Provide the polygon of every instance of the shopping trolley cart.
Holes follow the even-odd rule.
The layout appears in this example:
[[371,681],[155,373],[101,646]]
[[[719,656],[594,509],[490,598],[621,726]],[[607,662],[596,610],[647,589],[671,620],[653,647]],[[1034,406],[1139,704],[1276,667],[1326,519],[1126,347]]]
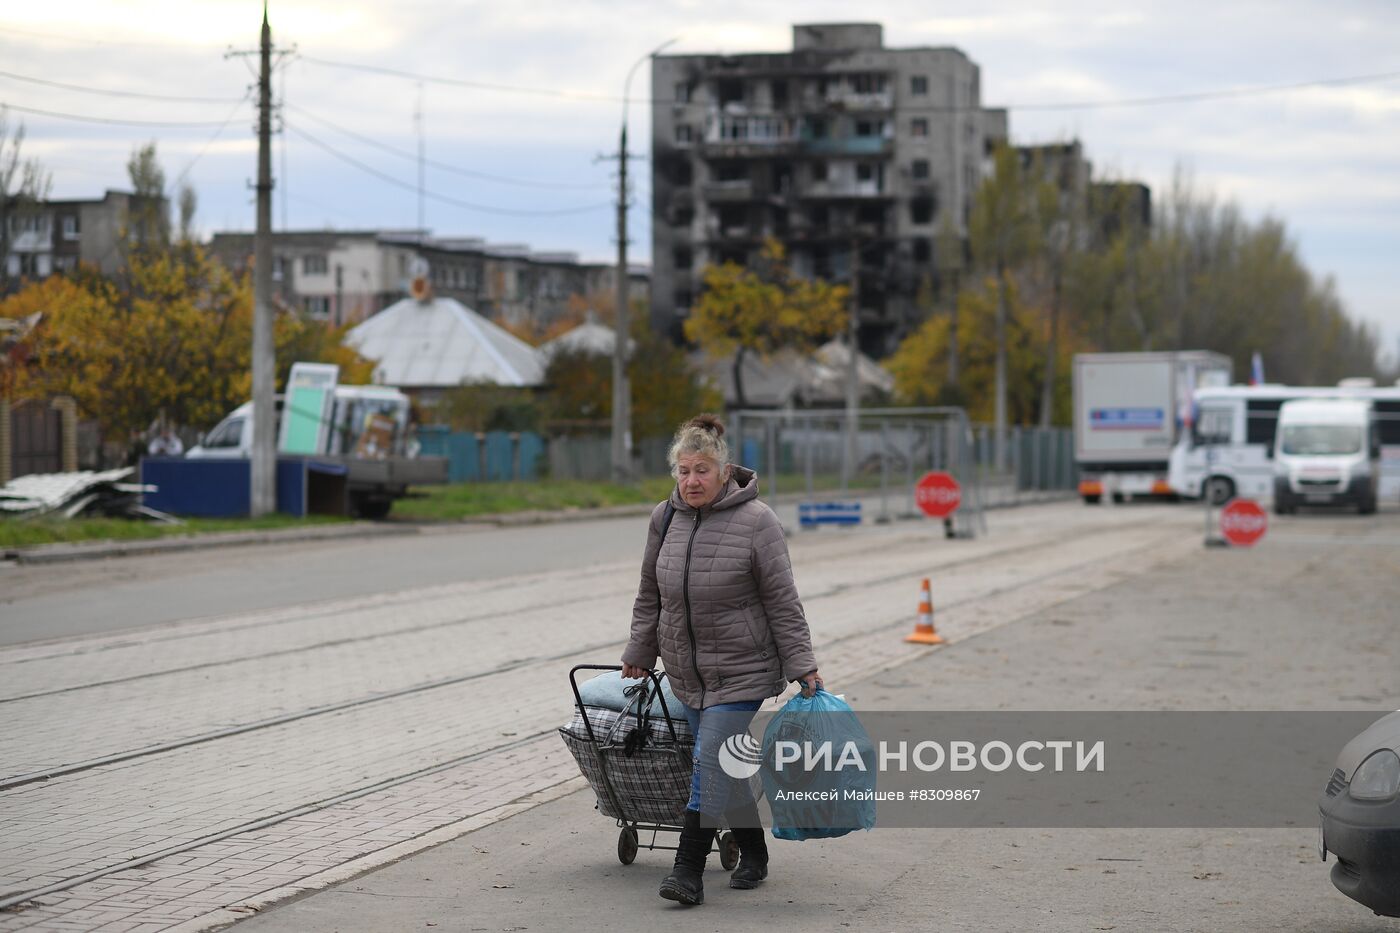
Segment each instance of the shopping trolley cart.
[[[597,798],[596,807],[603,815],[613,818],[619,828],[616,853],[621,864],[632,864],[639,848],[673,850],[678,846],[658,843],[665,833],[679,834],[690,792],[694,740],[684,716],[673,717],[663,693],[660,674],[650,670],[646,679],[626,688],[627,704],[623,711],[585,704],[576,679],[579,671],[620,671],[617,665],[580,664],[570,670],[569,677],[575,700],[575,713],[570,723],[558,730]],[[717,845],[723,869],[732,870],[739,861],[738,843],[727,829],[718,835]]]

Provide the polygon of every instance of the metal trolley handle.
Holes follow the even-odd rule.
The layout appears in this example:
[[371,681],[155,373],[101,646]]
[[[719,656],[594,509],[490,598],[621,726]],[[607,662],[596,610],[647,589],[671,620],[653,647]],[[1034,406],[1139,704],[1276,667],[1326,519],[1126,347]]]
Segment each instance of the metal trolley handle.
[[[621,671],[622,667],[618,665],[579,664],[570,669],[569,675],[570,683],[590,741],[596,746],[596,739],[579,690],[576,677],[577,672],[581,670],[610,671]],[[665,719],[672,741],[678,744],[679,740],[662,691],[659,677],[654,670],[648,670],[647,674],[655,685],[656,691],[655,696],[660,701]]]

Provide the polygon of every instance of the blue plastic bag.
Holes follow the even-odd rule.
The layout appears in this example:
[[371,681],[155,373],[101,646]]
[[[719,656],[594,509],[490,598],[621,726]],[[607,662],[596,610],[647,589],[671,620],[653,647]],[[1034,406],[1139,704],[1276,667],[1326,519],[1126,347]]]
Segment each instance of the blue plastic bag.
[[772,812],[772,834],[778,839],[797,840],[840,837],[857,829],[872,829],[876,821],[876,755],[873,743],[852,708],[842,700],[820,689],[810,699],[797,695],[787,702],[765,728],[762,749],[764,791]]

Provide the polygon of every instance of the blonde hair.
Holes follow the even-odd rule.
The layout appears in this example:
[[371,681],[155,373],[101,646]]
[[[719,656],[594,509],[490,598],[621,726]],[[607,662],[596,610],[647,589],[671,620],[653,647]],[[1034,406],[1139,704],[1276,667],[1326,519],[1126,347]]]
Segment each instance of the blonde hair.
[[723,438],[725,428],[718,416],[704,412],[687,421],[678,428],[668,452],[668,461],[673,477],[676,473],[678,460],[681,456],[700,455],[712,459],[722,469],[728,466],[730,454],[728,444]]

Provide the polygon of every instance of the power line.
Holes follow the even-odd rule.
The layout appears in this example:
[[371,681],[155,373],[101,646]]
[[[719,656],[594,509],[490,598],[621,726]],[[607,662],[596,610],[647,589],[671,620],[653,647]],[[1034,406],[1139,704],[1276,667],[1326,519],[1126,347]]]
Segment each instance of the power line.
[[[1391,71],[1336,77],[1329,77],[1283,84],[1250,86],[1142,97],[1086,101],[1013,103],[997,106],[985,104],[976,107],[947,105],[899,106],[901,112],[970,112],[992,109],[1031,111],[1074,110],[1163,105],[1263,95],[1319,87],[1382,82],[1400,78],[1400,72]],[[302,60],[315,65],[379,74],[411,80],[511,93],[603,102],[623,102],[623,98],[611,95],[504,84],[426,75],[399,69],[357,63],[333,61],[302,55]],[[676,99],[636,98],[636,103],[657,105],[683,104],[691,102]]]
[[301,60],[311,64],[334,68],[367,72],[416,81],[500,92],[578,100],[589,100],[607,102],[623,102],[621,97],[583,92],[502,84],[489,82],[425,75],[398,69],[356,63],[340,62],[302,55]]
[[206,142],[199,152],[195,155],[179,174],[176,179],[173,187],[178,188],[198,161],[203,157],[211,146],[222,134],[232,120],[237,116],[239,108],[251,97],[253,89],[249,88],[242,99],[235,104],[224,121]]
[[[463,168],[431,159],[424,159],[425,164],[441,170],[468,177],[526,187],[557,189],[597,189],[600,185],[593,183],[550,182],[515,178]],[[417,155],[370,137],[365,136],[307,111],[303,108],[288,104],[288,109],[358,141],[398,156],[416,161]]]
[[[540,210],[505,208],[472,203],[424,189],[423,196],[462,208],[486,213],[513,216],[559,216],[583,213],[612,206],[609,201],[569,208]],[[286,128],[331,155],[385,182],[410,191],[418,192],[418,186],[382,172],[346,154],[333,146],[322,141],[291,124],[285,124]]]
[[205,128],[222,126],[218,121],[154,121],[132,120],[65,113],[27,107],[0,100],[0,106],[20,112],[36,115],[83,122],[114,125],[172,128]]
[[87,44],[112,47],[155,48],[169,51],[178,47],[172,43],[143,42],[128,40],[104,40],[92,38],[19,29],[8,26],[0,26],[0,33],[7,33],[26,36],[33,38],[50,39],[66,42]]
[[54,81],[0,70],[0,77],[67,90],[113,97],[132,98],[162,101],[194,103],[228,103],[238,99],[230,97],[210,97],[163,95],[97,88]]
[[1187,103],[1264,95],[1311,88],[1382,82],[1400,78],[1400,71],[1318,79],[1285,84],[1255,86],[1112,100],[1008,105],[1004,107],[972,108],[967,109],[1002,109],[1022,111],[1044,111],[1100,109]]

